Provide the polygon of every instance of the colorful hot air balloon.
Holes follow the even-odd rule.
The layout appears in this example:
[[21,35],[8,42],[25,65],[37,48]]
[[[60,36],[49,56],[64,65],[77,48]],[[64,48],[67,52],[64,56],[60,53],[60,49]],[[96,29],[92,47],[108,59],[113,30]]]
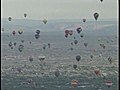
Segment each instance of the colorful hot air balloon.
[[71,83],[72,88],[73,87],[77,87],[78,83],[78,80],[72,80]]
[[45,60],[45,56],[38,56],[38,58],[40,61],[44,61]]
[[82,30],[81,26],[80,28],[79,26],[76,30],[79,35]]
[[94,72],[97,76],[100,75],[100,70],[98,69],[94,69]]
[[105,85],[109,87],[110,88],[113,84],[111,80],[107,80],[105,83]]
[[73,33],[73,31],[71,30],[69,30],[69,35],[72,35]]
[[65,34],[69,34],[69,30],[65,30]]
[[43,23],[46,24],[47,22],[46,18],[45,20],[44,18]]

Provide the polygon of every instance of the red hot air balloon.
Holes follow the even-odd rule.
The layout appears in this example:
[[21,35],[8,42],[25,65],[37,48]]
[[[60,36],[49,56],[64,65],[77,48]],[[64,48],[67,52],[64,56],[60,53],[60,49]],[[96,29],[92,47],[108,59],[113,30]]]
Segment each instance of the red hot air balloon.
[[76,87],[77,87],[78,83],[78,80],[72,80],[71,82],[71,86]]
[[94,71],[97,76],[100,75],[100,70],[99,69],[95,69]]
[[111,82],[113,81],[109,80],[105,82],[106,86],[111,87],[113,83]]

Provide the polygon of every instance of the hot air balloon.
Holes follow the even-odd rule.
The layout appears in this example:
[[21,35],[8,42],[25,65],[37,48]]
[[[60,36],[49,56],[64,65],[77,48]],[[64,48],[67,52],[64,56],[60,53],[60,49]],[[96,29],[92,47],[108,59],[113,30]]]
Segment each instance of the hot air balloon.
[[60,74],[59,70],[56,70],[54,74],[55,74],[55,75],[57,78]]
[[16,44],[18,43],[14,42],[14,46],[16,46]]
[[91,60],[93,57],[93,55],[90,55]]
[[73,45],[72,41],[71,44],[72,45]]
[[76,69],[77,67],[77,65],[73,65],[73,68]]
[[25,12],[24,15],[25,19],[27,16],[27,14]]
[[40,61],[44,61],[45,60],[45,56],[38,56],[38,58]]
[[11,33],[14,35],[17,33],[14,31]]
[[9,42],[8,46],[11,47],[12,46],[12,42]]
[[28,81],[27,81],[29,84],[33,82],[33,80],[32,79],[28,79]]
[[24,40],[21,40],[22,43],[24,43]]
[[48,44],[48,48],[50,48],[51,44],[49,42]]
[[78,80],[72,80],[71,82],[71,86],[76,87],[77,87],[78,83]]
[[12,49],[13,49],[12,45],[11,48]]
[[22,71],[22,68],[21,67],[17,67],[19,68],[16,68],[19,73],[23,72]]
[[23,51],[24,47],[23,45],[19,45],[18,49],[21,53]]
[[70,49],[71,50],[73,50],[72,46]]
[[65,30],[65,34],[69,34],[69,30]]
[[36,33],[39,34],[40,34],[40,30],[36,30]]
[[103,2],[103,0],[99,0],[102,2]]
[[78,41],[76,40],[74,40],[74,44],[78,44]]
[[94,15],[93,15],[96,21],[97,21],[97,20],[99,16],[99,14],[98,13],[94,13]]
[[71,30],[69,30],[69,35],[72,35],[73,33],[73,31]]
[[94,69],[94,72],[97,76],[100,75],[100,70],[98,69]]
[[8,17],[8,20],[11,21],[13,19],[10,17]]
[[73,38],[76,39],[76,37]]
[[31,44],[33,42],[30,41],[29,43]]
[[86,19],[83,19],[83,22],[86,22]]
[[76,30],[79,35],[82,30],[81,26],[80,28],[79,26]]
[[2,28],[2,31],[4,31],[4,28]]
[[33,60],[33,56],[30,56],[29,59],[30,62],[34,61]]
[[80,36],[82,39],[84,36],[84,34],[82,32]]
[[105,83],[105,85],[109,87],[110,88],[113,84],[111,80],[107,80]]
[[77,61],[80,61],[81,57],[80,55],[77,55],[76,58]]
[[44,43],[43,47],[44,51],[46,49],[46,45]]
[[41,36],[39,34],[35,34],[35,38],[37,39]]
[[43,23],[46,24],[47,22],[46,18],[45,20],[44,18]]
[[108,60],[110,63],[111,65],[112,63],[112,57],[109,57]]
[[84,43],[84,46],[87,47],[88,45],[88,43]]
[[105,41],[108,43],[109,43],[109,41]]
[[107,47],[103,44],[100,44],[101,47],[105,49]]
[[66,39],[68,36],[68,34],[65,34]]
[[17,32],[21,35],[23,32],[24,31],[20,30]]

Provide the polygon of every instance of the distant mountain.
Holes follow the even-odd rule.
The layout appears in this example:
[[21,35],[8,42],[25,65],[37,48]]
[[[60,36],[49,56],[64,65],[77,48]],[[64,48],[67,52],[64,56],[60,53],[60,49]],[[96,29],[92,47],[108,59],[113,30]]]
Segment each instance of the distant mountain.
[[81,27],[83,28],[83,32],[87,33],[85,34],[89,34],[92,35],[90,34],[98,35],[103,34],[101,35],[112,34],[116,34],[117,32],[117,21],[112,20],[108,20],[104,21],[106,20],[99,21],[89,20],[84,23],[84,22],[81,21],[83,20],[49,20],[47,24],[42,24],[44,23],[40,20],[36,20],[24,19],[14,19],[10,22],[6,19],[2,19],[2,27],[4,27],[5,31],[6,32],[10,32],[14,30],[17,30],[22,29],[26,32],[36,32],[34,31],[38,29],[41,30],[43,32],[64,32],[64,30],[69,29],[76,30],[77,27]]

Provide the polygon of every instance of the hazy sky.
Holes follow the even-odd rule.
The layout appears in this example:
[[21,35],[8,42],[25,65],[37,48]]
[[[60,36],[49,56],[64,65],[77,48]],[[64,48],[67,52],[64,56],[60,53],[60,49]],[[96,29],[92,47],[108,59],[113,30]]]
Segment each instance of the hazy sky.
[[113,18],[117,18],[117,10],[118,5],[117,0],[103,0],[102,4],[100,1],[101,0],[2,0],[2,18],[8,18],[10,16],[14,18],[23,18],[23,15],[25,11],[28,15],[28,18],[33,19],[41,19],[45,18],[50,19],[83,19],[81,18],[93,19],[93,14],[94,12],[98,12],[100,15],[99,19],[106,19]]

